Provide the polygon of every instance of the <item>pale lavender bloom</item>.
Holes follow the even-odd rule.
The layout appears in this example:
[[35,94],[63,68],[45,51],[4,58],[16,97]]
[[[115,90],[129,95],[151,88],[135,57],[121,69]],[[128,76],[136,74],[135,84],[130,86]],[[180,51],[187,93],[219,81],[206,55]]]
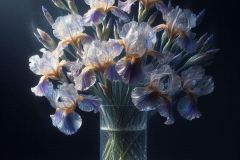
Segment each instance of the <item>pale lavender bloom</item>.
[[121,39],[120,42],[124,47],[125,48],[126,56],[117,62],[116,67],[117,71],[122,78],[126,83],[134,83],[138,81],[144,76],[143,72],[141,59],[146,53],[151,52],[154,48],[156,41],[156,33],[154,29],[150,27],[147,23],[144,22],[139,24],[137,22],[133,21],[132,22],[125,24],[122,29],[119,35]]
[[[96,40],[91,43],[92,44],[87,44],[83,46],[83,53],[82,60],[85,66],[86,67],[82,70],[81,74],[74,79],[77,89],[82,90],[86,90],[92,86],[96,81],[96,77],[95,72],[99,72],[103,73],[109,78],[114,78],[118,76],[113,76],[112,74],[116,73],[113,68],[110,69],[111,66],[112,68],[115,64],[114,59],[115,58],[120,55],[123,49],[123,47],[116,42],[112,40],[106,41],[100,41]],[[109,79],[112,80],[116,80],[114,79]]]
[[54,34],[56,38],[60,39],[62,42],[66,43],[70,43],[77,44],[81,39],[81,38],[86,36],[86,34],[82,32],[85,30],[83,20],[81,16],[76,14],[77,15],[70,15],[58,17],[55,22],[52,26],[53,30],[53,34]]
[[191,32],[191,29],[196,27],[196,23],[197,17],[191,10],[187,9],[182,9],[178,7],[170,9],[171,8],[167,8],[167,9],[163,6],[164,7],[159,9],[162,11],[164,20],[166,21],[166,24],[162,24],[156,27],[158,31],[165,29],[167,33],[170,40],[172,40],[176,39],[179,46],[189,52],[194,52],[196,48],[195,42],[194,39],[195,35]]
[[61,85],[59,85],[57,90],[53,91],[56,93],[52,94],[51,100],[49,97],[49,99],[51,103],[56,110],[55,114],[50,116],[52,120],[53,125],[59,129],[62,132],[67,135],[70,135],[76,133],[79,128],[81,127],[82,121],[82,120],[79,114],[74,111],[78,105],[80,109],[84,111],[90,111],[94,110],[96,112],[98,111],[100,104],[100,99],[93,96],[78,95],[78,93],[73,84],[69,84],[65,83]]
[[149,82],[145,87],[136,87],[132,92],[132,96],[131,94],[132,101],[137,108],[143,111],[156,110],[158,111],[160,115],[167,118],[165,124],[170,124],[174,123],[174,119],[172,111],[172,101],[170,97],[171,96],[173,96],[181,90],[181,82],[180,77],[176,75],[172,69],[167,65],[162,66],[162,67],[151,72]]
[[156,37],[156,33],[154,29],[150,26],[147,23],[143,22],[139,24],[135,21],[131,21],[123,26],[121,31],[119,35],[123,42],[127,55],[131,55],[132,54],[142,56],[148,51],[149,51],[153,50],[157,40]]
[[44,53],[43,54],[42,57],[39,57],[39,55],[35,55],[29,58],[29,62],[30,62],[29,66],[31,71],[38,75],[41,75],[46,77],[47,78],[57,79],[59,77],[62,67],[66,62],[64,61],[60,61],[59,59],[59,55],[62,55],[58,53],[61,52],[57,50],[53,52],[50,52],[44,49],[43,49],[40,51]]
[[201,114],[197,107],[197,97],[204,95],[206,95],[212,93],[214,89],[214,83],[211,76],[207,76],[206,77],[204,68],[203,68],[199,66],[193,66],[182,72],[181,75],[183,83],[183,89],[186,93],[187,95],[181,98],[180,99],[177,107],[179,112],[181,116],[189,120],[193,120],[193,119],[201,117]]
[[105,18],[106,17],[107,13],[111,11],[114,15],[125,21],[128,21],[129,19],[125,12],[122,11],[118,8],[114,6],[115,0],[85,0],[86,4],[90,6],[90,9],[83,17],[85,24],[85,25],[90,26],[97,25],[101,23],[102,23]]
[[50,101],[53,106],[56,110],[55,114],[50,116],[52,120],[53,125],[58,128],[61,132],[67,135],[70,135],[75,133],[81,127],[82,121],[81,117],[74,111],[76,107],[76,104],[78,99],[78,95],[77,91],[72,84],[68,84],[64,83],[63,85],[59,86],[57,87],[59,87],[55,92],[51,98]]

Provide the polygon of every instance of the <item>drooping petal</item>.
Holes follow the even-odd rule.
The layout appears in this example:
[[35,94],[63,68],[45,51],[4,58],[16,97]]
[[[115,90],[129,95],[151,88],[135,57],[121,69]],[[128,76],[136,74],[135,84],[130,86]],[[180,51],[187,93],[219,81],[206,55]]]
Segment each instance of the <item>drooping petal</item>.
[[132,5],[138,0],[127,0],[123,2],[124,1],[118,0],[118,7],[122,10],[128,13],[130,13]]
[[53,85],[49,80],[44,77],[41,77],[40,81],[39,81],[38,85],[32,88],[31,89],[32,92],[37,96],[44,96],[48,97],[49,93],[52,93],[53,91]]
[[80,75],[76,77],[74,77],[74,80],[76,89],[81,90],[79,91],[84,91],[89,89],[89,88],[95,84],[96,80],[96,76],[94,72],[91,68],[85,67],[82,71]]
[[106,15],[105,13],[100,11],[100,10],[95,9],[91,9],[86,13],[84,14],[83,19],[85,26],[92,26],[100,24],[105,19]]
[[82,98],[78,103],[79,110],[80,108],[82,111],[89,112],[94,111],[95,113],[99,111],[99,108],[101,103],[101,99],[95,96],[89,95],[86,95],[82,96]]
[[194,39],[195,35],[193,33],[189,32],[187,33],[185,33],[187,34],[183,36],[179,36],[177,39],[177,43],[181,48],[190,53],[191,53],[195,52],[197,47],[196,44],[195,40]]
[[173,115],[172,109],[170,104],[166,98],[158,93],[154,91],[151,91],[147,89],[144,87],[135,87],[137,88],[133,89],[131,96],[133,104],[140,110],[143,111],[157,110],[159,114],[167,119],[165,122],[166,125],[169,125],[174,123],[175,121]]
[[118,73],[121,77],[124,82],[127,83],[133,84],[140,83],[143,79],[144,81],[144,74],[142,65],[141,60],[137,59],[136,60],[132,59],[128,60],[126,57],[121,59],[116,63],[116,69]]
[[171,104],[167,103],[163,103],[162,105],[159,105],[158,110],[157,108],[159,114],[163,117],[167,118],[165,119],[167,120],[163,123],[167,125],[172,125],[175,121],[172,108]]
[[116,65],[114,64],[112,64],[108,66],[105,72],[105,74],[107,78],[108,79],[112,81],[117,80],[121,80],[121,78],[119,74],[117,73],[116,69]]
[[177,107],[179,114],[184,118],[188,120],[192,120],[196,118],[200,118],[201,116],[201,114],[198,109],[197,106],[195,97],[193,97],[188,95],[183,97],[179,100]]
[[142,111],[146,111],[155,110],[158,102],[156,98],[154,101],[150,101],[152,100],[150,96],[151,92],[147,90],[143,87],[137,87],[135,88],[134,88],[131,94],[132,101],[135,106],[140,110]]
[[55,114],[50,116],[52,120],[53,125],[58,128],[61,132],[67,135],[71,135],[77,132],[77,130],[81,127],[82,123],[82,119],[79,114],[78,114],[75,112],[67,113],[63,110],[57,109],[55,113]]

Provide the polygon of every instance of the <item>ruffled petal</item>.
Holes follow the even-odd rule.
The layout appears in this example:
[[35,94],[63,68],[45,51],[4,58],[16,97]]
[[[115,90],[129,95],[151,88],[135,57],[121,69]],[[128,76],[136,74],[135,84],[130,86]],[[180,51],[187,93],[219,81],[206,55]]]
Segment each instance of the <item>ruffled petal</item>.
[[83,99],[79,101],[78,104],[79,109],[83,110],[81,111],[89,112],[94,111],[95,113],[98,112],[101,104],[101,99],[95,96],[89,95],[85,95],[81,98]]
[[180,115],[184,118],[188,120],[192,120],[196,118],[200,118],[201,117],[201,113],[199,111],[197,107],[196,100],[194,97],[188,95],[183,97],[178,101],[177,109]]
[[50,52],[44,49],[39,50],[44,53],[43,54],[41,58],[37,55],[35,55],[29,58],[29,64],[30,70],[34,73],[38,75],[41,75],[48,76],[53,78],[59,75],[56,75],[60,66],[60,64],[58,54],[53,54],[58,51]]
[[108,79],[112,81],[117,80],[121,80],[121,78],[119,74],[117,73],[116,69],[115,64],[110,64],[112,65],[109,65],[105,72],[105,74],[107,78]]
[[50,116],[52,120],[52,124],[56,127],[63,133],[67,135],[71,135],[77,132],[77,130],[81,127],[82,123],[82,119],[79,114],[75,113],[77,112],[66,113],[65,111],[57,109],[55,113],[55,114]]
[[141,60],[131,61],[133,60],[128,60],[125,58],[123,58],[117,62],[116,65],[116,69],[118,73],[121,77],[124,82],[127,83],[133,84],[140,83],[143,79],[144,81],[144,74],[142,65]]
[[170,103],[167,99],[156,92],[153,92],[143,87],[137,87],[133,89],[131,96],[133,104],[141,111],[146,111],[157,110],[159,114],[167,119],[165,122],[166,125],[169,125],[174,123],[175,121],[173,115],[172,109]]
[[103,23],[103,21],[106,16],[107,15],[99,10],[95,9],[91,9],[86,13],[84,14],[83,19],[83,20],[85,24],[85,26],[92,26],[100,24],[102,21]]
[[40,81],[39,81],[38,85],[32,88],[31,89],[32,92],[37,96],[44,96],[49,97],[47,96],[53,92],[53,85],[49,80],[44,77],[41,77]]
[[133,31],[138,25],[139,24],[135,21],[132,21],[130,22],[126,24],[125,23],[121,30],[119,34],[120,38],[125,38],[128,34],[129,33]]
[[183,88],[189,91],[196,96],[200,96],[209,94],[213,92],[214,90],[214,82],[211,76],[206,76],[205,74],[205,70],[203,67],[199,66],[193,66],[191,67],[190,67],[181,73],[181,76],[183,80]]
[[124,1],[119,0],[118,3],[118,7],[122,10],[128,13],[130,13],[131,9],[131,6],[138,0],[127,0],[123,2]]
[[150,26],[147,23],[143,22],[139,24],[137,22],[133,21],[130,22],[124,25],[119,35],[123,40],[124,42],[124,46],[127,53],[128,54],[134,54],[139,56],[143,56],[146,52],[154,49],[157,40],[156,37],[156,30],[154,29]]
[[72,39],[73,37],[77,37],[83,33],[84,29],[83,25],[84,26],[82,18],[80,15],[69,15],[65,16],[62,16],[57,18],[55,22],[52,26],[53,30],[53,33],[55,37],[61,40]]
[[214,82],[211,76],[204,76],[202,80],[198,82],[194,88],[192,88],[191,92],[196,95],[199,96],[207,95],[213,92],[214,90]]
[[165,94],[173,96],[171,95],[173,95],[180,91],[181,87],[181,80],[179,76],[174,72],[169,65],[164,65],[159,68],[151,72],[150,77],[150,81],[151,85],[155,86],[159,91]]
[[41,75],[41,72],[38,65],[40,61],[40,59],[39,55],[35,55],[29,58],[29,60],[30,63],[29,64],[30,70],[34,73],[38,75]]
[[134,88],[131,94],[132,101],[135,106],[141,111],[146,111],[155,110],[158,105],[157,103],[158,103],[157,99],[153,100],[155,101],[150,101],[152,100],[150,96],[151,92],[147,90],[143,87],[138,87]]
[[87,67],[85,67],[82,71],[80,75],[76,77],[74,77],[74,80],[76,89],[81,90],[79,91],[84,91],[89,89],[89,88],[95,84],[96,80],[96,76],[93,70]]
[[158,109],[158,112],[161,116],[166,118],[166,121],[163,123],[167,125],[173,125],[171,124],[175,123],[175,121],[172,108],[171,104],[164,102],[166,103],[161,103],[163,104],[159,105],[157,111]]

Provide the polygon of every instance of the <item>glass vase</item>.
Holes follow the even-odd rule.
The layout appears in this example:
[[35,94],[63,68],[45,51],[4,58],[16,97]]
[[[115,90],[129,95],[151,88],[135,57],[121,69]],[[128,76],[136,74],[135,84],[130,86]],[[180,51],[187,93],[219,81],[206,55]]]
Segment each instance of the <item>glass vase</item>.
[[133,106],[120,106],[106,105],[102,105],[100,111],[100,160],[147,160],[147,123],[148,117],[147,112],[142,112],[137,109]]

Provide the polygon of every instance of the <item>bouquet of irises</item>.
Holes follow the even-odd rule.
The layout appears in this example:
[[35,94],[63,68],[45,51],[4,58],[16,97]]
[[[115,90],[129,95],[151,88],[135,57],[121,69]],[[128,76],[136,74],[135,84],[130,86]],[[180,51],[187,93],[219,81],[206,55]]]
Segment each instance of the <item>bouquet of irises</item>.
[[[53,125],[66,135],[70,135],[76,133],[83,123],[78,111],[92,112],[97,113],[101,105],[126,106],[134,106],[141,111],[156,111],[162,116],[166,118],[165,124],[169,125],[174,123],[174,111],[177,110],[182,117],[188,120],[192,120],[201,116],[201,114],[197,107],[197,101],[198,97],[209,94],[214,91],[214,83],[212,77],[205,74],[204,66],[210,63],[218,49],[212,49],[213,36],[208,34],[198,36],[191,31],[201,22],[205,12],[204,10],[197,14],[188,9],[182,9],[178,6],[173,8],[170,1],[167,5],[161,0],[128,0],[115,2],[115,0],[85,0],[85,3],[91,7],[82,17],[79,13],[79,10],[74,0],[52,0],[55,6],[61,9],[67,15],[54,18],[46,8],[42,8],[44,16],[52,28],[54,37],[53,36],[38,28],[34,33],[39,42],[45,47],[40,50],[42,56],[36,55],[29,58],[30,65],[30,70],[41,77],[39,83],[30,90],[37,96],[43,96],[47,98],[52,106],[56,111],[51,117]],[[138,4],[138,11],[131,12],[132,6]]]

